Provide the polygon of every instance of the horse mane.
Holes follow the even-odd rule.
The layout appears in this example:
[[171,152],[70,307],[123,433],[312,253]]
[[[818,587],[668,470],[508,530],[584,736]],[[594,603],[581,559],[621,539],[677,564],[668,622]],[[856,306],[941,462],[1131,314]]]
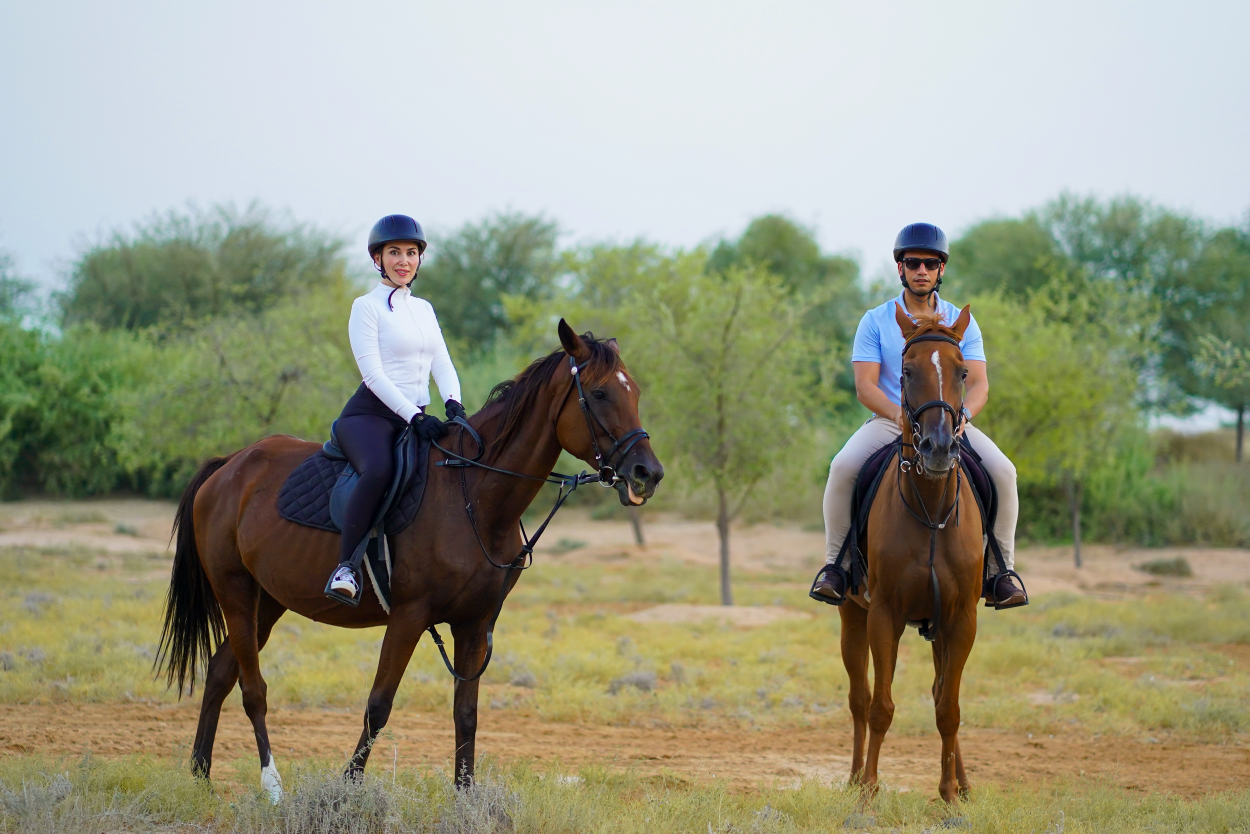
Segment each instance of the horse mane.
[[[561,348],[546,356],[537,359],[512,379],[501,382],[492,389],[481,411],[493,408],[499,411],[499,429],[493,441],[488,459],[494,459],[518,434],[525,420],[532,412],[540,393],[560,368],[568,368],[568,354]],[[613,374],[625,370],[618,351],[605,340],[596,339],[590,331],[580,337],[590,351],[590,357],[582,364],[580,372],[584,385],[588,387],[601,384]]]

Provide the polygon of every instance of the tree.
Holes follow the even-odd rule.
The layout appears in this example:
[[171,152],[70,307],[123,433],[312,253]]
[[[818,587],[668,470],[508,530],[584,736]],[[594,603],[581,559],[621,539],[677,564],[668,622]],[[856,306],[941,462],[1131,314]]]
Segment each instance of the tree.
[[418,294],[428,299],[437,311],[441,326],[446,334],[474,353],[487,352],[498,338],[511,332],[512,322],[506,314],[504,298],[508,296],[540,301],[552,297],[562,262],[555,246],[559,231],[556,224],[539,216],[528,216],[517,213],[501,213],[475,224],[468,223],[442,241],[434,240],[429,244],[430,261],[422,269],[416,285]]
[[1232,228],[1222,229],[1211,236],[1190,270],[1163,283],[1159,289],[1163,312],[1163,367],[1186,394],[1221,403],[1237,413],[1236,461],[1243,460],[1245,417],[1250,401],[1250,386],[1237,374],[1236,359],[1250,354],[1250,228],[1249,221],[1245,229]]
[[346,325],[354,292],[348,282],[339,280],[253,316],[224,317],[202,323],[162,345],[159,367],[129,393],[128,418],[116,441],[123,464],[154,494],[175,494],[205,457],[230,453],[271,434],[283,433],[320,441],[328,436],[329,426],[361,379],[348,342]]
[[19,277],[14,270],[12,258],[8,253],[0,250],[0,320],[8,320],[18,318],[26,311],[33,287],[29,282]]
[[678,257],[671,260],[662,280],[633,295],[621,317],[633,321],[636,337],[627,343],[631,367],[646,390],[645,419],[668,464],[679,471],[690,488],[714,491],[720,554],[722,604],[733,603],[730,575],[730,527],[763,479],[786,464],[788,455],[803,456],[810,435],[805,425],[814,379],[806,369],[800,332],[804,308],[792,300],[782,280],[757,267],[731,267],[723,272],[709,273],[700,257]]
[[993,219],[980,222],[952,243],[948,275],[949,284],[966,296],[999,292],[1010,298],[1025,299],[1043,278],[1040,265],[1059,255],[1059,246],[1035,217],[1027,216],[1021,219]]
[[806,309],[801,325],[804,339],[811,348],[805,355],[821,382],[822,405],[833,411],[854,403],[854,384],[848,348],[865,305],[863,292],[858,280],[859,265],[851,258],[823,254],[812,230],[783,215],[767,214],[752,220],[737,241],[721,241],[708,258],[707,270],[713,272],[753,265],[777,277],[794,301]]
[[1114,438],[1138,419],[1134,401],[1138,380],[1134,355],[1135,342],[1122,335],[1134,330],[1130,322],[1104,320],[1104,297],[1111,288],[1080,273],[1069,273],[1051,264],[1047,280],[1024,303],[1001,295],[982,296],[972,302],[985,337],[993,393],[977,423],[1015,464],[1021,481],[1059,485],[1068,498],[1076,566],[1081,566],[1081,508],[1084,480],[1111,446]]
[[107,240],[84,251],[72,269],[68,290],[58,298],[65,327],[90,322],[104,329],[158,327],[175,331],[191,322],[233,312],[255,313],[344,274],[343,240],[277,219],[255,203],[242,213],[229,205],[153,216],[130,232],[116,231]]

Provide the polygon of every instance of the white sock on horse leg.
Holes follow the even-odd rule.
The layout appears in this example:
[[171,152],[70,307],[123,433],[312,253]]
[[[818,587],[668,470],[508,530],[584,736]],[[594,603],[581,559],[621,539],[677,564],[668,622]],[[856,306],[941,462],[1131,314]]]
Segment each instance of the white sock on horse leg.
[[283,796],[282,781],[274,762],[271,752],[268,761],[261,771],[261,785],[263,790],[267,792],[273,804],[278,804]]

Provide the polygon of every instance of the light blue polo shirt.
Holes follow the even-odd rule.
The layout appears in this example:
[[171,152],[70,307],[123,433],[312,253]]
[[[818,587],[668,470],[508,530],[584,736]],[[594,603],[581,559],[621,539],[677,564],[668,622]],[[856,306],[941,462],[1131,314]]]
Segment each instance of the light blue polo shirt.
[[[895,317],[896,304],[906,310],[903,297],[904,289],[898,297],[866,312],[858,325],[853,344],[852,361],[877,362],[881,367],[878,386],[894,404],[901,404],[900,378],[902,369],[902,351],[906,343]],[[964,360],[986,361],[981,332],[975,318],[971,318],[960,345]],[[953,325],[961,309],[937,297],[936,303],[944,325]]]

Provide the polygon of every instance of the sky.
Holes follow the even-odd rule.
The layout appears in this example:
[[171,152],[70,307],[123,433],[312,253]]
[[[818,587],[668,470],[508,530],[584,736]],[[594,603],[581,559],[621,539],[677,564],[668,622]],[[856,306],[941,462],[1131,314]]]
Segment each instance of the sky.
[[929,220],[955,235],[982,218],[1020,213],[1066,191],[1107,197],[1128,192],[1224,224],[1243,221],[1250,206],[1250,73],[1245,62],[1250,2],[835,2],[636,0],[630,3],[361,1],[75,2],[0,2],[0,248],[12,253],[21,274],[55,287],[82,248],[161,210],[256,200],[349,239],[363,262],[368,227],[384,213],[409,213],[427,225],[435,255],[440,234],[499,210],[542,213],[560,223],[567,242],[648,239],[682,247],[737,233],[757,214],[782,211],[814,229],[824,249],[856,255],[869,275],[886,267],[894,234],[907,222]]

